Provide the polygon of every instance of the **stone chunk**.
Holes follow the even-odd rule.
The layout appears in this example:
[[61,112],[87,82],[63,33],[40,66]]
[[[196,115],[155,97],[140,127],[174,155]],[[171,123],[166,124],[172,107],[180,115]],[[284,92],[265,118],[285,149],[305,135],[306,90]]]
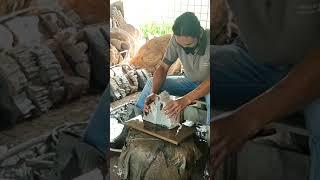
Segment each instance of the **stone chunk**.
[[180,116],[177,117],[177,119],[172,119],[166,116],[164,111],[163,109],[167,104],[168,103],[173,100],[172,98],[171,100],[170,95],[168,92],[164,91],[160,93],[156,99],[150,106],[151,112],[147,114],[143,117],[143,120],[145,120],[154,124],[163,126],[169,128],[167,129],[172,129],[178,126],[180,121]]

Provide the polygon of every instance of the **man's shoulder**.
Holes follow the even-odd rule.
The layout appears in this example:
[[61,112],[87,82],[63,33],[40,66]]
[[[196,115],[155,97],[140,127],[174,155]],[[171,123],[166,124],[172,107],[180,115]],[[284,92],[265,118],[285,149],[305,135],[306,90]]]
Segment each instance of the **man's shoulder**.
[[178,45],[174,36],[175,35],[172,35],[169,41],[168,46],[169,44],[168,48],[177,48],[178,46],[176,45]]

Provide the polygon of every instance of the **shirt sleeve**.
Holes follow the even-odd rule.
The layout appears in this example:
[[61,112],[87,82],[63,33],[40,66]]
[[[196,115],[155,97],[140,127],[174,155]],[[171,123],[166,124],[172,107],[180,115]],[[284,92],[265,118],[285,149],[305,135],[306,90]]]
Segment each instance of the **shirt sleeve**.
[[167,64],[167,65],[171,65],[176,61],[178,57],[177,48],[177,44],[176,44],[174,36],[172,36],[168,44],[167,49],[165,53],[163,58],[163,62]]

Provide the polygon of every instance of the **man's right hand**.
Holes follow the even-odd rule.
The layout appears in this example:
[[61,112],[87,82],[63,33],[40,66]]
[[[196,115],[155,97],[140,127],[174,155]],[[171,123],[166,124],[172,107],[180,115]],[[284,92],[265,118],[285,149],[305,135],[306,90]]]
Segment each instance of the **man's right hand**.
[[147,97],[144,104],[144,111],[148,113],[150,109],[150,104],[154,102],[157,96],[157,94],[153,93],[148,96]]

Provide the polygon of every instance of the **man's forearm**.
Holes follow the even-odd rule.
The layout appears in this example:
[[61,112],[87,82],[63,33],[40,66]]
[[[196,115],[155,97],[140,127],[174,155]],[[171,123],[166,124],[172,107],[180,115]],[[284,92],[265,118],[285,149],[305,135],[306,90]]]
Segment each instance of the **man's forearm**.
[[167,72],[164,68],[160,66],[159,69],[158,67],[154,73],[153,77],[152,92],[150,93],[154,93],[157,94],[160,89],[166,78]]
[[298,64],[291,70],[287,76],[272,88],[258,97],[246,104],[239,108],[235,113],[235,115],[244,118],[252,118],[256,121],[255,127],[260,128],[266,124],[272,121],[277,120],[285,116],[298,110],[314,100],[320,97],[320,53],[317,53],[317,51],[313,51],[307,55],[305,59],[302,63]]
[[193,101],[201,98],[208,94],[210,91],[210,78],[202,82],[199,86],[189,93],[184,96],[191,102]]

